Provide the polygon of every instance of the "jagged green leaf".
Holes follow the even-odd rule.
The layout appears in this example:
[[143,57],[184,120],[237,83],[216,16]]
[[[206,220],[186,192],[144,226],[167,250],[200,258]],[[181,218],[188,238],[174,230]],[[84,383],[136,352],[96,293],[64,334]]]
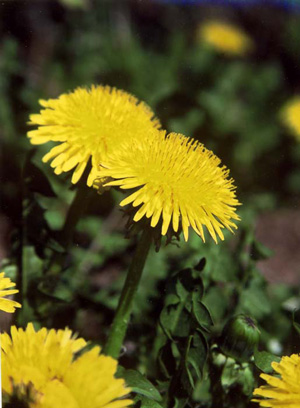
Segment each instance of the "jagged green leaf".
[[117,374],[124,379],[127,385],[127,386],[131,388],[132,392],[139,394],[151,400],[160,402],[162,398],[159,392],[153,384],[143,375],[139,371],[130,369],[126,370],[122,368]]
[[210,329],[208,328],[213,325],[212,317],[211,316],[209,311],[206,307],[199,299],[197,295],[197,293],[193,293],[192,298],[192,311],[193,315],[200,326],[206,329]]
[[168,336],[172,338],[173,336],[184,337],[188,335],[190,328],[190,316],[188,312],[185,308],[184,304],[179,302],[179,303],[166,306],[161,313],[160,318],[160,323],[163,329]]
[[261,351],[255,350],[254,355],[254,361],[257,368],[258,368],[265,373],[270,373],[273,371],[272,366],[271,367],[272,362],[279,362],[281,358],[266,351]]

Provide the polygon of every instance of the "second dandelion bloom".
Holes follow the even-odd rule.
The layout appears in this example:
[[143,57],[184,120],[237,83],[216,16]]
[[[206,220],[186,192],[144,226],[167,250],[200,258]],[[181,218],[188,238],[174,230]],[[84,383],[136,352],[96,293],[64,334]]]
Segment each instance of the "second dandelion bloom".
[[32,144],[43,144],[51,141],[58,143],[43,158],[44,163],[50,160],[56,174],[59,174],[73,170],[72,183],[77,183],[91,158],[92,168],[88,177],[87,183],[90,187],[97,174],[98,163],[105,158],[107,154],[116,149],[125,139],[134,140],[140,134],[140,138],[154,128],[159,128],[160,124],[149,107],[144,103],[138,100],[132,95],[123,91],[105,86],[93,86],[89,89],[79,88],[68,94],[63,94],[56,99],[44,100],[39,101],[43,108],[40,113],[31,115],[29,124],[39,127],[27,133]]
[[198,31],[198,37],[200,41],[207,44],[216,50],[225,54],[235,56],[242,56],[248,53],[252,50],[254,46],[253,42],[249,36],[240,28],[234,25],[216,20],[217,21],[208,21],[201,25]]
[[156,227],[161,221],[161,232],[164,236],[170,227],[176,232],[182,227],[185,240],[188,240],[189,226],[205,241],[204,226],[216,243],[219,238],[224,239],[222,229],[226,228],[231,231],[236,228],[234,221],[240,220],[236,212],[236,207],[239,203],[236,197],[233,179],[229,178],[229,171],[224,166],[220,166],[220,159],[198,142],[179,134],[172,133],[166,136],[164,131],[156,131],[155,134],[149,134],[147,139],[137,143],[133,146],[127,143],[123,144],[123,148],[114,154],[110,155],[108,159],[102,163],[101,176],[113,179],[104,185],[109,186],[117,186],[125,190],[134,188],[134,192],[121,202],[121,206],[130,205],[137,209],[133,220],[138,221],[144,217],[151,219],[150,223],[151,227]]
[[6,333],[1,335],[2,359],[2,380],[3,400],[13,405],[31,408],[126,408],[132,403],[126,396],[130,391],[125,385],[124,380],[115,378],[117,367],[117,361],[107,356],[100,354],[100,347],[95,347],[85,352],[81,352],[87,343],[81,338],[76,338],[69,329],[61,330],[48,330],[44,328],[36,331],[31,323],[25,330],[12,326],[10,335]]
[[16,284],[10,280],[10,278],[6,277],[4,272],[0,272],[0,310],[1,310],[8,313],[14,313],[16,309],[21,307],[21,304],[11,299],[7,298],[7,296],[10,296],[15,294],[19,292],[17,289],[15,289]]
[[297,139],[299,142],[300,140],[300,96],[297,96],[290,100],[283,108],[281,112],[281,117],[282,121],[284,124]]
[[266,374],[261,374],[261,378],[265,380],[267,384],[255,389],[253,395],[257,398],[253,400],[259,403],[260,407],[279,408],[300,408],[300,385],[299,381],[300,375],[300,355],[296,354],[289,356],[284,356],[279,363],[275,362],[272,363],[272,367],[279,376],[268,375]]

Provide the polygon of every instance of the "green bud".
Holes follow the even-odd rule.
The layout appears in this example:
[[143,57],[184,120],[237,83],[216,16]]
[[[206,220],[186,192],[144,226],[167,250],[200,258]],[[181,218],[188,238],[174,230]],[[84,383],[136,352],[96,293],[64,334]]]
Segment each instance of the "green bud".
[[260,336],[260,332],[256,325],[256,321],[248,316],[241,314],[230,319],[226,324],[223,329],[220,340],[220,347],[222,351],[225,355],[233,358],[241,362],[246,361],[253,355],[255,347],[256,347],[259,341]]

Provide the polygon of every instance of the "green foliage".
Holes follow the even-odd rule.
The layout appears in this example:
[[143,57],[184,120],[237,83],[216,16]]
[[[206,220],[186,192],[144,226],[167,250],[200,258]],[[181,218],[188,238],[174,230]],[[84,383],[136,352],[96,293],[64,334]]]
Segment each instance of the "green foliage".
[[[131,389],[135,393],[142,397],[146,397],[145,399],[154,401],[158,402],[162,400],[161,395],[151,382],[145,378],[142,374],[135,370],[125,370],[121,368],[118,373],[120,377],[125,379],[126,383]],[[144,401],[145,405],[147,403]]]
[[275,362],[279,362],[280,358],[277,356],[272,355],[272,354],[265,351],[261,351],[256,350],[254,354],[254,361],[256,366],[265,373],[271,373],[272,371],[271,363],[275,361]]
[[254,378],[253,373],[249,365],[240,365],[236,364],[232,359],[226,362],[224,367],[221,379],[222,385],[223,388],[229,390],[231,387],[235,387],[239,386],[244,395],[251,397],[252,393],[255,382]]
[[300,334],[300,330],[299,315],[299,310],[294,310],[293,313],[293,326],[296,331]]
[[82,8],[89,3],[86,2],[86,0],[60,0],[62,4],[66,6],[67,7]]
[[0,69],[0,121],[2,125],[2,129],[4,136],[8,141],[10,138],[14,139],[16,130],[15,128],[11,97],[10,92],[10,87],[9,87],[11,78],[18,74],[20,72],[21,68],[18,61],[18,45],[16,41],[12,38],[7,37],[3,42],[3,46],[1,50]]
[[168,396],[168,406],[174,406],[171,404],[184,404],[189,398],[194,389],[197,382],[202,379],[203,371],[208,352],[208,346],[206,336],[210,329],[213,323],[209,311],[202,302],[204,290],[203,282],[201,276],[201,272],[195,269],[187,269],[177,273],[170,279],[166,289],[167,293],[165,301],[165,305],[160,315],[160,325],[166,337],[165,341],[158,353],[158,363],[161,372],[165,379],[169,381]]

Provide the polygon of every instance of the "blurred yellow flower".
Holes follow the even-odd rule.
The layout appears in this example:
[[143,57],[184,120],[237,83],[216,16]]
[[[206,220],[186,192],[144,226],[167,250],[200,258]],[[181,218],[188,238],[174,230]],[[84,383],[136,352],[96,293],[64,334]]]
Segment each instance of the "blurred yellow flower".
[[115,375],[118,363],[110,357],[99,354],[100,348],[96,347],[75,357],[75,353],[81,351],[86,344],[84,339],[75,337],[69,329],[61,330],[48,330],[44,327],[36,332],[32,324],[28,324],[26,330],[12,326],[10,335],[6,333],[1,335],[2,358],[2,388],[4,398],[9,398],[12,394],[17,395],[19,399],[28,401],[30,408],[117,408],[128,407],[132,402],[127,399],[120,399],[131,391],[125,387],[124,379],[116,379]]
[[281,115],[282,120],[285,125],[286,125],[299,141],[300,141],[300,96],[294,98],[286,104],[282,110]]
[[208,44],[218,51],[228,55],[239,56],[247,54],[253,47],[253,42],[250,37],[239,28],[233,25],[218,21],[209,21],[200,26],[198,33],[198,38],[202,41]]
[[51,149],[43,158],[44,163],[52,159],[51,165],[57,175],[73,169],[72,183],[77,183],[83,173],[90,158],[92,159],[92,168],[87,183],[90,187],[97,173],[99,162],[104,159],[108,153],[117,148],[121,141],[125,139],[135,140],[137,133],[142,136],[154,128],[159,128],[160,124],[149,107],[144,103],[139,101],[133,96],[123,91],[105,86],[93,86],[89,89],[79,88],[68,94],[62,94],[59,98],[39,101],[43,108],[40,113],[30,115],[30,125],[39,125],[38,129],[27,132],[32,144],[42,144],[51,141],[60,143]]
[[280,408],[300,408],[300,355],[296,354],[283,357],[279,363],[275,362],[272,363],[272,367],[280,376],[274,376],[265,374],[261,374],[261,378],[265,380],[269,384],[260,387],[254,390],[253,395],[264,398],[255,399],[252,401],[258,402],[261,407]]
[[128,143],[124,143],[122,150],[112,154],[103,164],[100,173],[102,177],[107,177],[108,181],[103,186],[118,186],[122,189],[135,189],[135,192],[123,200],[119,205],[124,206],[130,204],[134,207],[138,207],[133,220],[138,221],[143,217],[151,218],[151,226],[155,227],[162,218],[162,235],[166,234],[170,225],[176,233],[181,225],[187,241],[189,225],[205,241],[203,227],[204,225],[216,243],[218,237],[224,239],[222,231],[224,227],[232,231],[236,226],[231,220],[239,220],[235,208],[239,203],[235,195],[233,180],[228,178],[229,172],[224,166],[220,167],[220,159],[198,142],[179,134],[172,133],[165,137],[165,131],[154,131],[147,139],[137,143],[133,146]]
[[17,302],[10,299],[7,299],[6,296],[12,295],[20,292],[16,289],[10,289],[16,286],[16,284],[9,279],[11,278],[5,277],[5,272],[1,272],[0,275],[0,310],[4,311],[8,313],[12,313],[15,312],[15,308],[20,308],[21,304]]

